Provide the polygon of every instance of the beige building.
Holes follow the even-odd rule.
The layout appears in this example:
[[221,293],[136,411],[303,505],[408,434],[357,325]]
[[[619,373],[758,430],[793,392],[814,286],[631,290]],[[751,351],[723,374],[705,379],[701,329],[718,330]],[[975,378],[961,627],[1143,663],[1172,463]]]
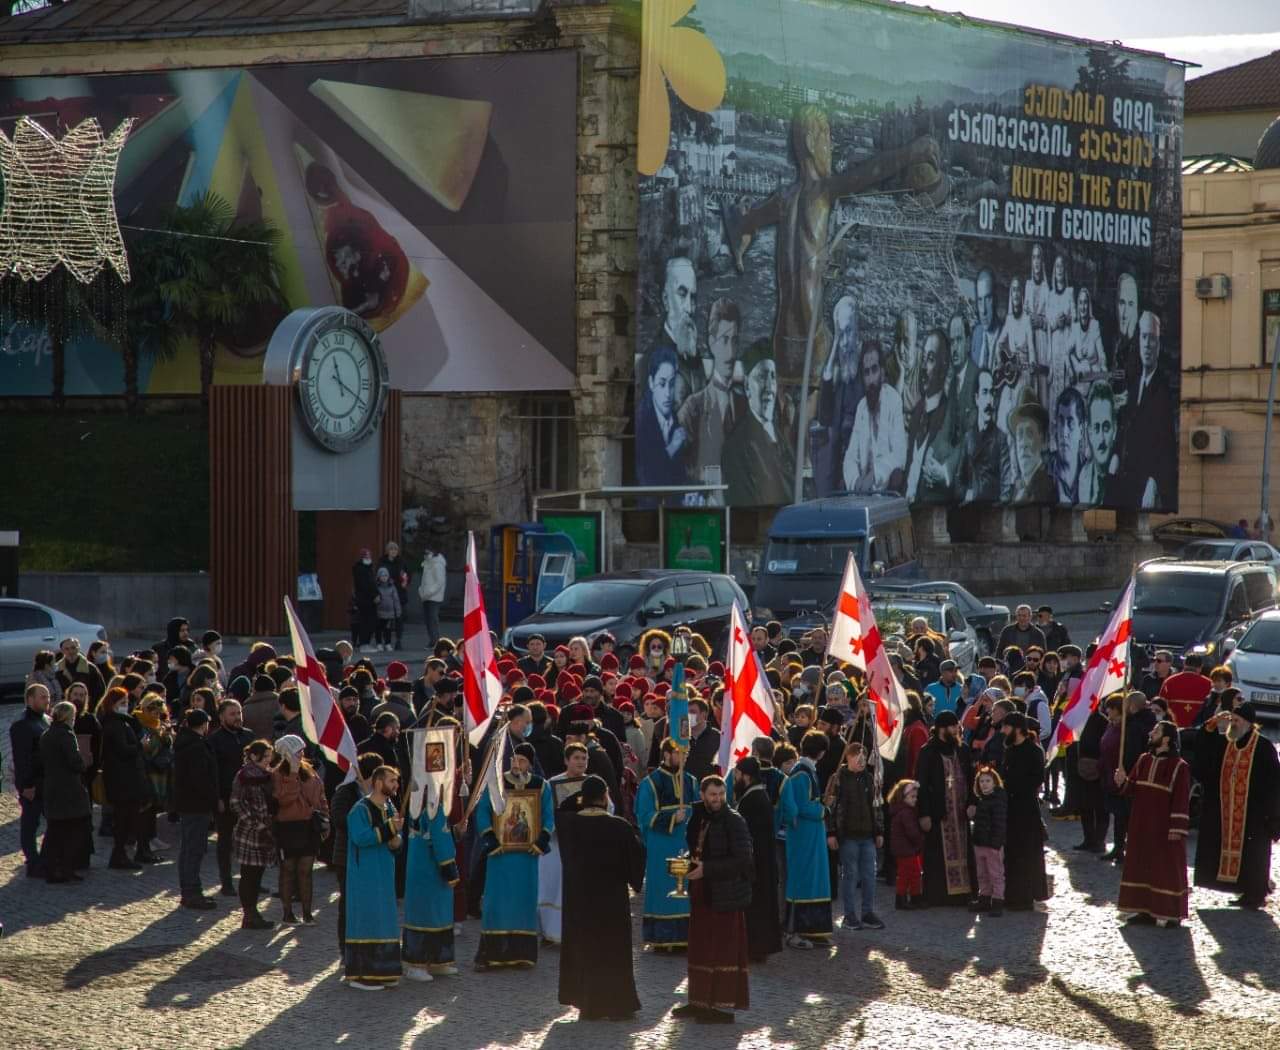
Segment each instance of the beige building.
[[[1250,148],[1222,141],[1218,148],[1257,158],[1256,167],[1239,163],[1220,164],[1216,172],[1206,174],[1200,158],[1187,158],[1183,183],[1183,217],[1182,396],[1180,442],[1180,513],[1228,521],[1246,518],[1252,523],[1259,516],[1262,453],[1273,349],[1280,327],[1280,125],[1278,121],[1260,142]],[[1280,419],[1273,435],[1271,518],[1280,514]],[[1192,124],[1189,104],[1187,126],[1188,150],[1191,154]],[[1280,55],[1271,56],[1280,71]],[[1280,73],[1274,88],[1280,93]]]

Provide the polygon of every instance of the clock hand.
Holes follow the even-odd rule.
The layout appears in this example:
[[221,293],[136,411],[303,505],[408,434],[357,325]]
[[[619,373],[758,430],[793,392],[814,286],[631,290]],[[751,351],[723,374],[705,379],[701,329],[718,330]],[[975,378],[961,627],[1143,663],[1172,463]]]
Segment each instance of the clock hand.
[[334,378],[341,389],[348,395],[355,396],[355,392],[348,387],[346,385],[341,378],[339,369],[335,360],[334,365]]

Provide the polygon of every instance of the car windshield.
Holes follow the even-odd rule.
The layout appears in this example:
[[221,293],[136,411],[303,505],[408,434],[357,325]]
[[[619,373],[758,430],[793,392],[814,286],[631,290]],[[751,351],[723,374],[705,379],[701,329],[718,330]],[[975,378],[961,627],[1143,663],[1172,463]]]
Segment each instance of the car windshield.
[[547,614],[586,617],[622,616],[633,609],[643,589],[644,581],[584,581],[572,585],[554,597],[539,611]]
[[1197,542],[1186,545],[1180,555],[1187,560],[1206,561],[1228,561],[1233,559],[1235,544],[1230,542]]
[[1256,621],[1244,634],[1237,645],[1237,651],[1273,655],[1280,655],[1280,619],[1265,619]]
[[917,617],[925,617],[931,631],[942,633],[942,609],[935,607],[914,607],[898,605],[891,600],[885,601],[873,601],[872,605],[880,635],[887,636],[893,634],[906,635],[911,621]]
[[797,576],[842,577],[851,550],[860,564],[864,540],[861,536],[837,538],[787,539],[770,538],[764,558],[764,569],[767,574]]
[[1135,615],[1143,614],[1203,617],[1217,612],[1225,582],[1224,577],[1213,573],[1158,572],[1154,573],[1140,573],[1137,580],[1133,610]]

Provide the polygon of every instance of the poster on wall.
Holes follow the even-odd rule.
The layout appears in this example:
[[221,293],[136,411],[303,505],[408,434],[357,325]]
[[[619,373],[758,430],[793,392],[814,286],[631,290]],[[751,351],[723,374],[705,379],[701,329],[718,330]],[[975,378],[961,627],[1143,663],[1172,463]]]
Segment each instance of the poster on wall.
[[687,4],[645,0],[639,129],[639,258],[635,441],[636,477],[641,485],[726,484],[729,505],[767,507],[840,492],[902,494],[916,505],[1046,505],[1176,510],[1180,341],[1182,66],[1161,56],[896,6],[811,0],[700,0],[683,19]]
[[670,569],[689,570],[714,573],[725,572],[726,509],[664,508],[659,512],[663,514],[664,552],[664,567]]
[[[136,272],[147,268],[135,255],[167,234],[166,212],[216,194],[240,221],[269,221],[281,235],[276,251],[284,301],[239,314],[216,335],[215,383],[260,383],[265,346],[275,325],[295,307],[341,304],[355,311],[380,333],[393,387],[418,393],[571,389],[575,373],[576,57],[571,51],[550,53],[305,63],[115,75],[0,79],[0,130],[10,135],[20,116],[30,116],[57,137],[91,116],[109,133],[127,116],[135,122],[120,159],[115,187],[116,211]],[[45,328],[6,311],[0,295],[0,390],[11,396],[47,396],[52,389],[53,349]],[[72,332],[64,348],[66,394],[110,395],[123,391],[122,351],[99,329],[85,323]],[[145,395],[198,393],[199,361],[194,342],[162,356],[138,341],[139,389]]]

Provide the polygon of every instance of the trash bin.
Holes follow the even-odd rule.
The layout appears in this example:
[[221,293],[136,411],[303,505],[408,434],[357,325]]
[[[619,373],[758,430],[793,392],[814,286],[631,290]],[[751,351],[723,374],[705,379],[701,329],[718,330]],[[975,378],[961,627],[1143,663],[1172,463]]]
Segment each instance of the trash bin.
[[0,597],[19,597],[19,564],[20,534],[16,529],[12,531],[0,531]]

